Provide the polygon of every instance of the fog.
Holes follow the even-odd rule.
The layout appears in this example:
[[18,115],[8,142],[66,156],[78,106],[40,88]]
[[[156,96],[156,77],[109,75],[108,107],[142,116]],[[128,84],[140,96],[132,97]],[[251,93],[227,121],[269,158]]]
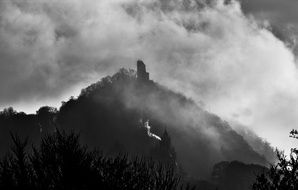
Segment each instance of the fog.
[[43,103],[59,105],[60,101],[71,95],[76,95],[81,87],[123,67],[135,68],[136,59],[141,59],[146,63],[152,79],[176,91],[181,92],[204,106],[208,110],[217,114],[228,121],[240,123],[254,131],[260,136],[279,148],[287,150],[295,144],[288,137],[288,132],[297,126],[298,101],[297,74],[294,55],[289,47],[269,30],[251,16],[245,16],[238,1],[227,3],[222,0],[207,1],[189,0],[127,0],[104,0],[100,1],[82,0],[51,1],[41,0],[7,0],[0,2],[0,103],[1,107],[12,105],[31,112]]

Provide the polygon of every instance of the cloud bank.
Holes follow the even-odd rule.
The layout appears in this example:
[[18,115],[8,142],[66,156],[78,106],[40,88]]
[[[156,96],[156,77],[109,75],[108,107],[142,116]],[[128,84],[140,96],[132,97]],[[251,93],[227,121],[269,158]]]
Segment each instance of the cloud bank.
[[79,87],[82,83],[96,80],[100,77],[113,72],[122,67],[134,67],[137,59],[144,60],[153,79],[170,88],[184,93],[198,102],[204,102],[205,108],[232,122],[238,122],[251,128],[259,135],[280,148],[287,149],[293,145],[287,135],[289,130],[296,127],[298,123],[298,89],[297,70],[295,64],[295,58],[290,49],[269,30],[259,26],[253,17],[247,17],[243,14],[239,2],[218,0],[140,0],[105,0],[101,1],[83,0],[67,0],[62,2],[58,0],[9,0],[0,2],[0,105],[18,104],[42,102],[62,96]]
[[241,2],[243,10],[246,15],[253,15],[259,22],[263,23],[268,26],[271,31],[275,34],[275,36],[282,40],[291,48],[292,48],[297,57],[298,54],[298,48],[297,44],[298,36],[298,23],[297,19],[298,13],[297,14],[298,5],[298,1],[292,0],[282,0],[284,1],[278,0],[238,0]]

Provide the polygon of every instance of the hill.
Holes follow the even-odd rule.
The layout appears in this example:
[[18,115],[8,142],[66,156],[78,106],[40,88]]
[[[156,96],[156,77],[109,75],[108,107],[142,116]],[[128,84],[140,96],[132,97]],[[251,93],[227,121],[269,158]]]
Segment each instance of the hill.
[[[167,130],[176,153],[177,162],[186,175],[202,178],[209,178],[213,165],[221,161],[228,161],[237,160],[246,163],[253,163],[263,165],[268,165],[266,159],[254,150],[243,137],[233,130],[230,125],[219,117],[204,110],[193,101],[178,93],[172,91],[149,79],[149,74],[140,74],[133,70],[122,69],[112,76],[108,76],[82,90],[80,95],[76,98],[72,97],[57,110],[46,106],[39,109],[36,114],[27,115],[23,113],[17,113],[11,109],[7,109],[0,113],[1,137],[1,153],[8,147],[9,131],[16,131],[25,136],[32,136],[36,143],[44,133],[53,131],[57,128],[73,130],[79,132],[84,143],[102,150],[108,154],[115,154],[123,152],[135,155],[141,155],[150,156],[159,139],[155,137],[160,137]],[[151,126],[150,133],[147,127]]]

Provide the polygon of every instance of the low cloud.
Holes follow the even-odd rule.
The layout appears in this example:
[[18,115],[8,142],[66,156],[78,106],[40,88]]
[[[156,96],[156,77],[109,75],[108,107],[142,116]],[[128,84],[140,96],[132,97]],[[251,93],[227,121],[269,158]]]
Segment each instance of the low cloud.
[[27,102],[46,101],[69,93],[71,89],[78,88],[79,84],[96,80],[100,77],[113,72],[122,67],[134,67],[137,59],[144,60],[153,79],[170,88],[183,93],[198,102],[203,101],[207,110],[211,111],[230,121],[235,121],[250,127],[259,135],[267,139],[275,146],[288,149],[291,145],[287,137],[288,131],[298,125],[297,70],[295,64],[295,58],[291,50],[266,27],[261,27],[255,19],[244,15],[239,2],[218,0],[211,1],[185,0],[156,0],[152,1],[120,0],[93,1],[89,0],[61,1],[56,0],[50,1],[37,0],[33,1],[8,0],[0,2],[0,84],[1,88],[0,99],[0,105],[4,105]]
[[241,2],[243,11],[247,15],[252,15],[260,22],[265,24],[275,35],[277,37],[282,40],[291,48],[292,48],[295,54],[298,55],[298,48],[297,44],[298,36],[298,23],[297,19],[298,13],[297,14],[298,5],[298,1],[292,0],[282,0],[284,1],[278,0],[238,0]]

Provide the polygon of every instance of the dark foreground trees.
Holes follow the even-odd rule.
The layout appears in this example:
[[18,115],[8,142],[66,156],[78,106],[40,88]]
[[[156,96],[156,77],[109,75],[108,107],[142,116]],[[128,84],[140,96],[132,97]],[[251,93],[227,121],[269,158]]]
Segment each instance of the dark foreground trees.
[[162,190],[173,189],[190,189],[190,187],[182,185],[179,177],[172,168],[158,164],[150,159],[140,158],[131,159],[127,156],[118,156],[113,158],[104,156],[99,152],[95,150],[91,151],[79,143],[79,136],[73,133],[68,134],[64,132],[58,131],[43,138],[38,147],[27,148],[28,140],[21,141],[17,136],[12,135],[12,139],[14,144],[10,153],[1,160],[0,165],[0,190],[7,190],[25,189],[36,190],[48,190],[61,189],[73,190],[78,189],[82,190],[97,189],[134,189],[138,190],[147,189],[158,189]]
[[[298,149],[294,148],[291,151],[289,159],[285,156],[283,152],[277,152],[278,161],[277,164],[271,166],[268,172],[262,174],[258,176],[256,181],[253,185],[252,189],[255,190],[297,190],[298,188]],[[298,131],[293,129],[290,133],[290,137],[298,139]]]

